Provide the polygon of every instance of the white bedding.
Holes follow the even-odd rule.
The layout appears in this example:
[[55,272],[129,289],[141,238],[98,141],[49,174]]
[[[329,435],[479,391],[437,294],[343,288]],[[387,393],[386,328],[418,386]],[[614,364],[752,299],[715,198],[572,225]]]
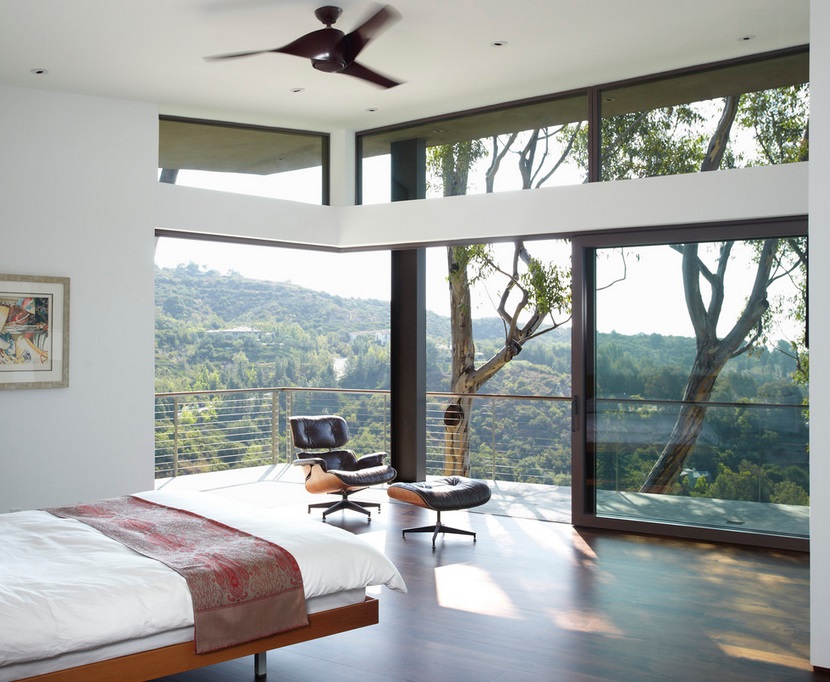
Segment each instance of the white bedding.
[[[140,555],[86,525],[71,519],[60,519],[42,510],[0,514],[0,681],[14,679],[3,666],[55,657],[76,650],[88,650],[169,631],[193,627],[193,611],[186,582],[179,574],[156,561]],[[362,539],[342,529],[306,519],[281,520],[274,511],[242,505],[205,493],[191,493],[151,491],[139,494],[143,499],[195,512],[278,544],[294,555],[302,573],[306,599],[380,584],[404,593],[407,589],[397,569],[385,556]]]

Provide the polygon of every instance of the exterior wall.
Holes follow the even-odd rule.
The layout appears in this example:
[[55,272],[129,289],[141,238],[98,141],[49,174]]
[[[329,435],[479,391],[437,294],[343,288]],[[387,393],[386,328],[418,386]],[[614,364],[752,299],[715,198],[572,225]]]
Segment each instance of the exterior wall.
[[153,488],[153,317],[153,219],[157,166],[157,108],[151,105],[0,86],[0,274],[65,276],[70,278],[70,339],[69,388],[57,389],[0,390],[0,510],[48,506]]
[[811,0],[811,105],[809,203],[810,212],[809,243],[813,256],[810,272],[810,380],[811,522],[811,658],[813,665],[830,669],[830,497],[824,492],[824,481],[830,483],[830,462],[825,444],[830,442],[830,348],[826,341],[830,336],[830,311],[825,298],[830,288],[830,269],[823,257],[830,249],[830,137],[830,4],[823,0]]

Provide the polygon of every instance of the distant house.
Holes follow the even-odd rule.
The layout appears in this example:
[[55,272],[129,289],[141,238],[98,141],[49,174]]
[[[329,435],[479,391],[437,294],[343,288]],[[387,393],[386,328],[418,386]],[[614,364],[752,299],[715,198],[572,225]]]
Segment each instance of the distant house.
[[231,336],[240,336],[252,334],[258,335],[262,333],[261,330],[246,326],[241,326],[239,327],[225,329],[209,330],[206,331],[207,334],[221,334]]
[[372,330],[353,332],[349,332],[349,340],[352,344],[357,338],[367,336],[374,337],[374,341],[382,345],[387,345],[390,340],[390,330],[387,329],[383,330]]

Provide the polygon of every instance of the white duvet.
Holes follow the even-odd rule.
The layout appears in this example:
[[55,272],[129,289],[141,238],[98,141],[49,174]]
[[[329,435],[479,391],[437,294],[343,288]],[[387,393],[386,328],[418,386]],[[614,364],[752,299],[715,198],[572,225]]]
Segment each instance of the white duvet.
[[[192,607],[185,579],[156,560],[145,558],[77,520],[58,518],[42,510],[0,514],[0,666],[48,658],[79,649],[86,649],[193,625]],[[172,493],[152,491],[139,494],[144,499],[188,510],[281,545],[295,557],[302,573],[306,599],[349,589],[381,585],[400,592],[407,591],[401,576],[389,559],[365,541],[343,529],[304,519],[280,520],[276,512],[233,503],[207,493]]]

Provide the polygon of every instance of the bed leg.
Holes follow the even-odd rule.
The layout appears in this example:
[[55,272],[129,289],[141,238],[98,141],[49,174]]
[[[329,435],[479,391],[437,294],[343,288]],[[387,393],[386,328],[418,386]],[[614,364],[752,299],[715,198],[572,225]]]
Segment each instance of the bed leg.
[[267,675],[267,652],[256,653],[254,657],[254,667],[255,677],[258,679],[264,679]]

